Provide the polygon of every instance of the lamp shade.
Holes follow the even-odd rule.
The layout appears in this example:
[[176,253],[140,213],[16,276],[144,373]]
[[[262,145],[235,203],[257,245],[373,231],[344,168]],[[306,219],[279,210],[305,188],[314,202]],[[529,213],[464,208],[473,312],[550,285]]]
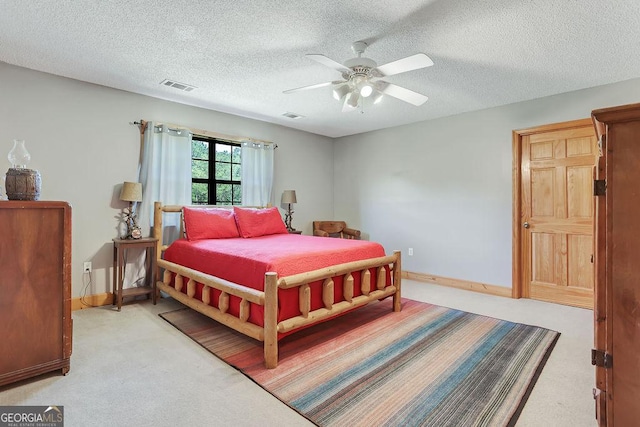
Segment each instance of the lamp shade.
[[134,202],[138,202],[142,201],[142,184],[133,182],[124,182],[121,191],[120,196],[120,200],[125,201]]
[[282,198],[281,203],[291,204],[293,203],[297,203],[296,194],[295,190],[285,190],[282,195]]

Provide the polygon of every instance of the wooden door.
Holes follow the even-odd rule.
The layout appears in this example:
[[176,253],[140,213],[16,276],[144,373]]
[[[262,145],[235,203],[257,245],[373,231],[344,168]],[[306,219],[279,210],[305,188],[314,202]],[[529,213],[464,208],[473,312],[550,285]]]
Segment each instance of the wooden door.
[[598,241],[596,261],[597,273],[595,324],[595,350],[608,359],[610,363],[596,363],[596,404],[599,426],[637,426],[640,419],[640,263],[640,235],[637,225],[640,208],[640,198],[638,188],[640,177],[640,103],[592,111],[592,115],[599,135],[603,135],[603,157],[599,166],[599,179],[606,179],[606,189],[603,196],[598,196],[597,235]]
[[523,297],[593,309],[594,269],[594,209],[593,182],[597,151],[597,143],[592,122],[585,120],[537,128],[518,134],[520,157],[520,179],[519,188],[520,202],[519,217],[513,227],[519,229],[520,259],[513,261],[520,263],[520,277],[514,277],[514,297]]

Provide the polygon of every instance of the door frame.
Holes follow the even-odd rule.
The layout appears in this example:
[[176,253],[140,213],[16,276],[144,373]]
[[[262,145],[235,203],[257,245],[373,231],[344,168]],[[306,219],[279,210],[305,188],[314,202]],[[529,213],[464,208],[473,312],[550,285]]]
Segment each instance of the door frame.
[[512,171],[512,196],[513,200],[512,215],[512,298],[518,299],[523,297],[528,298],[528,289],[524,289],[523,278],[522,240],[522,231],[521,222],[523,201],[522,200],[522,138],[532,134],[583,127],[588,126],[593,126],[593,122],[591,118],[569,121],[550,124],[512,131],[512,152],[513,156]]

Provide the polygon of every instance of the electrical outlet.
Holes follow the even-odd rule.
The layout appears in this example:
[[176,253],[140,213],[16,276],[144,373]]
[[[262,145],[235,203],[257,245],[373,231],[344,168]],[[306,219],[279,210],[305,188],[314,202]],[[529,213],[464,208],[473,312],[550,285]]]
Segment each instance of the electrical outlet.
[[409,256],[413,256],[413,248],[408,248],[408,254]]
[[92,263],[90,262],[84,262],[83,267],[83,272],[86,273],[91,273],[92,271]]

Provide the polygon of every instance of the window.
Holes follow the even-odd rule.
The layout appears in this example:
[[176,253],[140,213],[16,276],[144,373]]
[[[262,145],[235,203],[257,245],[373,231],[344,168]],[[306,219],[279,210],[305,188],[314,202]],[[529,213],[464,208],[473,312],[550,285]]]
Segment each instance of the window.
[[192,142],[192,203],[207,205],[241,205],[241,147],[238,143],[193,135]]

